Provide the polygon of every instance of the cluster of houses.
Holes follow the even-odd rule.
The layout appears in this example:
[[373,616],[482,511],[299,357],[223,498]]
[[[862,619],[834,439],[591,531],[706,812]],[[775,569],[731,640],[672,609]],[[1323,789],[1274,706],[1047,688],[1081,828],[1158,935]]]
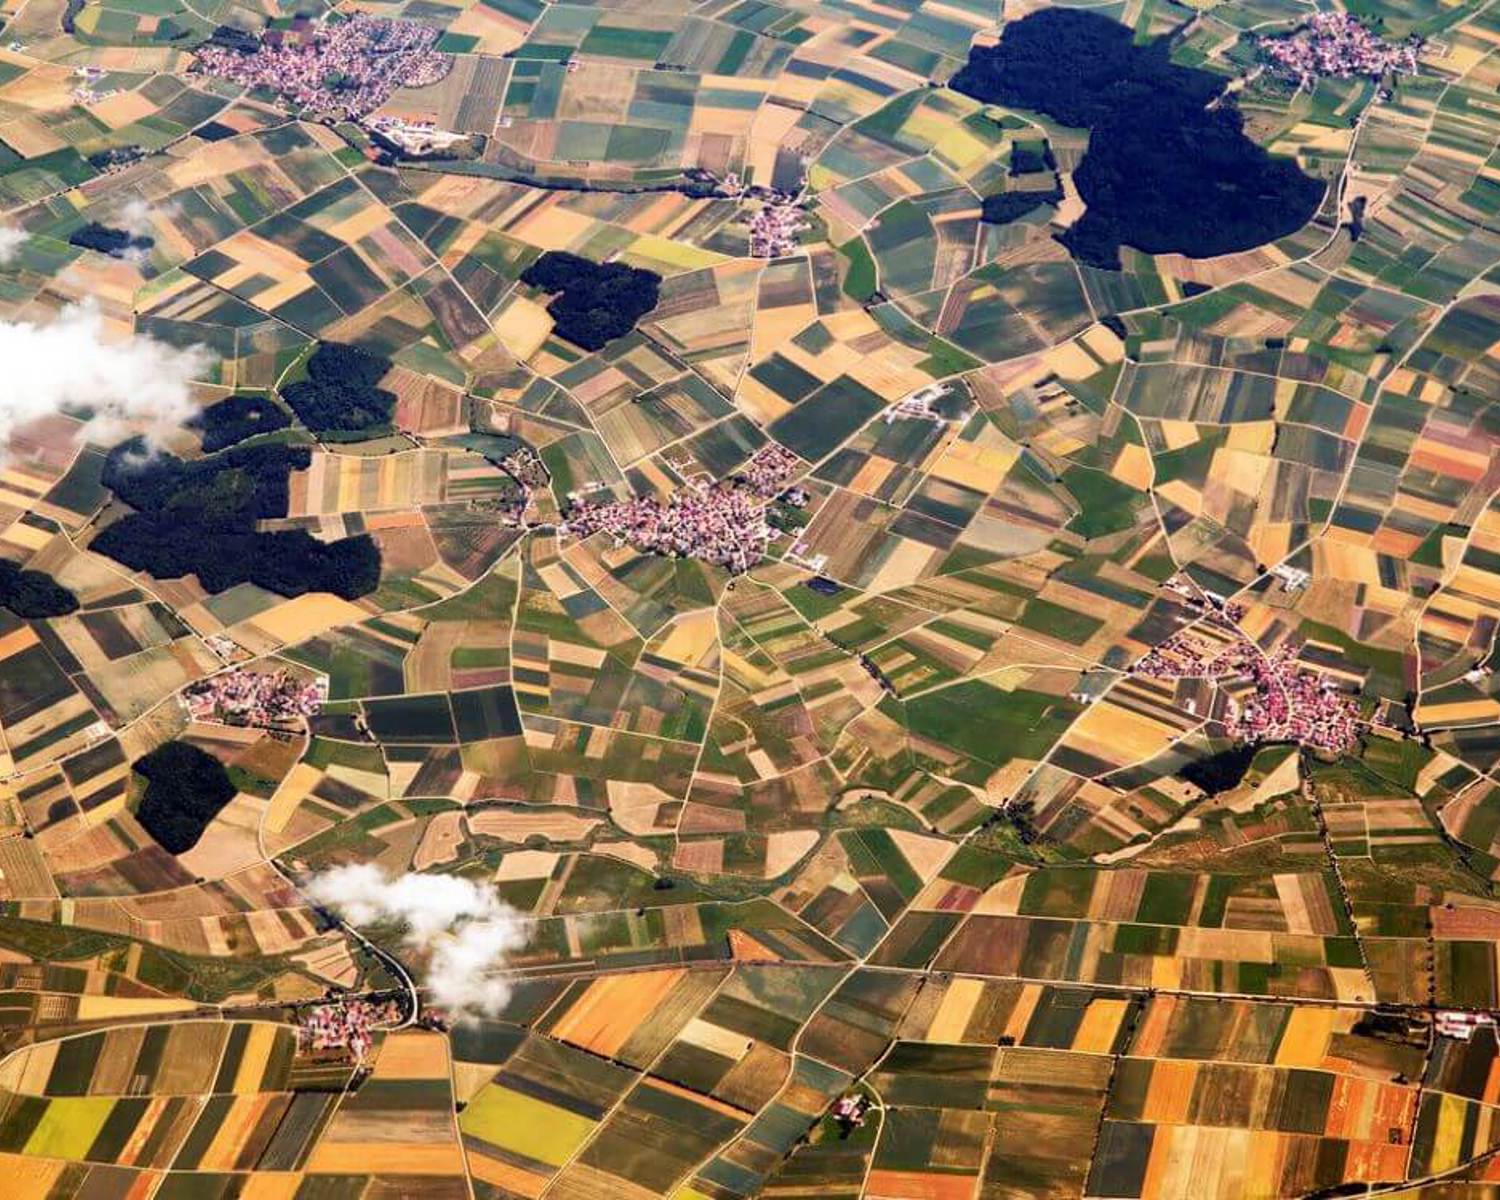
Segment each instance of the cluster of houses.
[[276,728],[294,725],[317,714],[328,699],[329,682],[326,675],[318,675],[309,682],[299,678],[288,670],[264,671],[236,668],[196,681],[184,690],[183,697],[192,719],[263,728]]

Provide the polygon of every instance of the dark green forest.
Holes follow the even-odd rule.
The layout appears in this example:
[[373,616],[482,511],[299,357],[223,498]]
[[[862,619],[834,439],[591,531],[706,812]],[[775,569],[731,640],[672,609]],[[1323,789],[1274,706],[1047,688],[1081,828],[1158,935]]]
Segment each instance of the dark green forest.
[[237,792],[224,766],[218,759],[190,743],[172,740],[133,763],[133,769],[147,780],[147,786],[136,814],[138,821],[155,840],[170,853],[179,854],[191,849],[200,839],[205,828]]
[[[1249,249],[1294,233],[1313,217],[1326,189],[1323,181],[1304,175],[1293,160],[1273,156],[1244,136],[1242,115],[1231,99],[1220,99],[1226,78],[1170,61],[1170,37],[1137,46],[1132,30],[1106,17],[1079,9],[1045,9],[1006,26],[998,46],[972,48],[968,63],[950,81],[955,90],[985,102],[1042,113],[1062,123],[1091,130],[1088,150],[1072,177],[1087,208],[1082,218],[1058,238],[1080,262],[1119,270],[1122,244],[1151,254],[1174,253],[1202,258]],[[1011,204],[1005,201],[986,210],[987,221],[1010,214]]]
[[228,397],[210,406],[188,422],[189,427],[201,431],[203,451],[212,453],[245,440],[250,437],[288,427],[292,419],[278,406],[264,395],[238,394]]
[[195,574],[206,591],[218,592],[247,581],[287,597],[324,590],[352,600],[373,590],[379,583],[380,559],[377,545],[366,534],[324,544],[302,529],[268,532],[258,531],[257,522],[287,516],[289,472],[307,467],[311,454],[306,448],[277,445],[248,447],[189,462],[168,454],[150,454],[139,438],[115,448],[106,461],[102,482],[135,511],[105,528],[89,547],[130,567],[163,579]]
[[342,435],[377,436],[390,431],[396,400],[395,394],[376,386],[392,366],[390,360],[349,346],[335,343],[321,343],[307,363],[307,378],[281,387],[281,395],[307,428],[320,435]]
[[617,263],[597,263],[569,252],[547,251],[520,276],[523,283],[554,295],[546,309],[555,322],[555,332],[566,340],[589,351],[601,350],[608,342],[633,330],[637,322],[658,305],[661,277],[654,272]]
[[78,609],[79,603],[73,592],[55,581],[52,577],[44,572],[22,568],[11,562],[0,559],[0,604],[22,619],[38,619],[65,615]]
[[106,226],[98,222],[89,222],[70,235],[69,242],[73,246],[93,250],[118,258],[124,257],[128,251],[146,252],[154,245],[154,239],[147,236],[133,235],[125,230]]

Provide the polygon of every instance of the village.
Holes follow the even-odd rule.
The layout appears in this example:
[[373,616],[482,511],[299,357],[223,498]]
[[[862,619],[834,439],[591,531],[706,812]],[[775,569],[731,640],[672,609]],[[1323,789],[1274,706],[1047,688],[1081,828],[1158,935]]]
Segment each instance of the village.
[[400,1004],[394,999],[375,1001],[359,997],[339,998],[314,1006],[303,1011],[298,1028],[299,1047],[312,1051],[343,1051],[357,1063],[365,1063],[373,1045],[375,1032],[379,1029],[392,1026],[401,1020]]
[[359,119],[383,105],[400,86],[423,87],[441,80],[452,64],[448,56],[434,51],[440,32],[424,23],[356,15],[346,20],[315,22],[299,16],[286,29],[268,29],[252,51],[243,39],[235,39],[228,45],[211,42],[197,50],[195,69],[249,88],[264,88],[280,94],[290,105],[333,119]]
[[263,728],[285,728],[316,715],[327,700],[329,684],[326,676],[320,675],[310,682],[300,679],[286,669],[268,672],[241,668],[233,668],[197,681],[184,689],[183,698],[192,719]]
[[1289,36],[1262,36],[1257,44],[1276,69],[1297,81],[1300,88],[1310,88],[1319,77],[1348,78],[1359,76],[1377,78],[1387,73],[1416,74],[1418,44],[1411,40],[1395,43],[1382,38],[1353,15],[1343,12],[1317,12]]
[[752,257],[772,259],[796,253],[799,245],[799,233],[808,227],[803,209],[791,198],[776,194],[764,202],[752,217],[750,223],[750,253]]
[[1208,658],[1198,647],[1191,632],[1172,636],[1133,665],[1132,674],[1150,679],[1202,679],[1214,681],[1226,699],[1223,721],[1228,736],[1247,743],[1292,742],[1333,756],[1352,750],[1361,728],[1357,701],[1326,677],[1303,668],[1292,645],[1284,644],[1267,653],[1233,623],[1244,614],[1238,605],[1230,604],[1204,619],[1205,632],[1229,643]]
[[[774,443],[763,447],[738,474],[720,485],[694,479],[663,501],[651,496],[596,504],[577,496],[562,530],[582,538],[601,531],[648,553],[699,560],[723,567],[738,575],[757,565],[778,533],[767,520],[767,503],[783,493],[798,460],[793,453]],[[794,508],[807,504],[806,493],[794,488],[785,498]]]

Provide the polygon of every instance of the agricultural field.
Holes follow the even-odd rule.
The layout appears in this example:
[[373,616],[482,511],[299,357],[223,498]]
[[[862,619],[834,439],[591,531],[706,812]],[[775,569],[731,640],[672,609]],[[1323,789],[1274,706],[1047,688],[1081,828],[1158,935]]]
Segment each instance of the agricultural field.
[[541,0],[0,0],[0,1200],[1287,1200],[1500,1198],[1500,19],[1483,0],[1378,0],[1318,9],[1281,0],[565,2]]

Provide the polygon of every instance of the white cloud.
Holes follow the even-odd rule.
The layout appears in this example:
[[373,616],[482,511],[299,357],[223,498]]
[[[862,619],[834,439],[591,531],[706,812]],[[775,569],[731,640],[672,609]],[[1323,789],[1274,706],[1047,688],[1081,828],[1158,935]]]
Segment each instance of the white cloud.
[[[154,232],[153,221],[157,211],[143,199],[135,198],[127,202],[116,216],[119,226],[135,237],[152,236]],[[162,211],[164,215],[175,211],[175,207],[170,206]]]
[[524,946],[528,937],[524,916],[500,900],[491,886],[458,877],[409,872],[390,879],[374,864],[357,864],[332,869],[315,876],[306,889],[315,900],[339,911],[356,926],[383,920],[400,921],[406,928],[406,944],[428,956],[424,983],[435,1002],[457,1018],[496,1014],[512,995],[510,981],[494,973],[504,966],[508,955]]
[[204,376],[214,357],[204,346],[181,349],[142,334],[111,341],[96,303],[69,305],[50,324],[0,320],[0,449],[15,430],[29,422],[69,408],[87,408],[93,415],[86,432],[104,442],[117,438],[135,428],[143,428],[152,441],[196,412],[189,383]]
[[[127,202],[116,215],[115,222],[133,237],[155,239],[158,221],[169,221],[180,213],[180,207],[175,201],[153,206],[143,199],[136,198]],[[125,251],[123,257],[138,262],[149,260],[149,250],[131,248]]]
[[28,234],[22,228],[6,225],[0,225],[0,266],[6,265],[14,259],[19,248],[28,239]]

